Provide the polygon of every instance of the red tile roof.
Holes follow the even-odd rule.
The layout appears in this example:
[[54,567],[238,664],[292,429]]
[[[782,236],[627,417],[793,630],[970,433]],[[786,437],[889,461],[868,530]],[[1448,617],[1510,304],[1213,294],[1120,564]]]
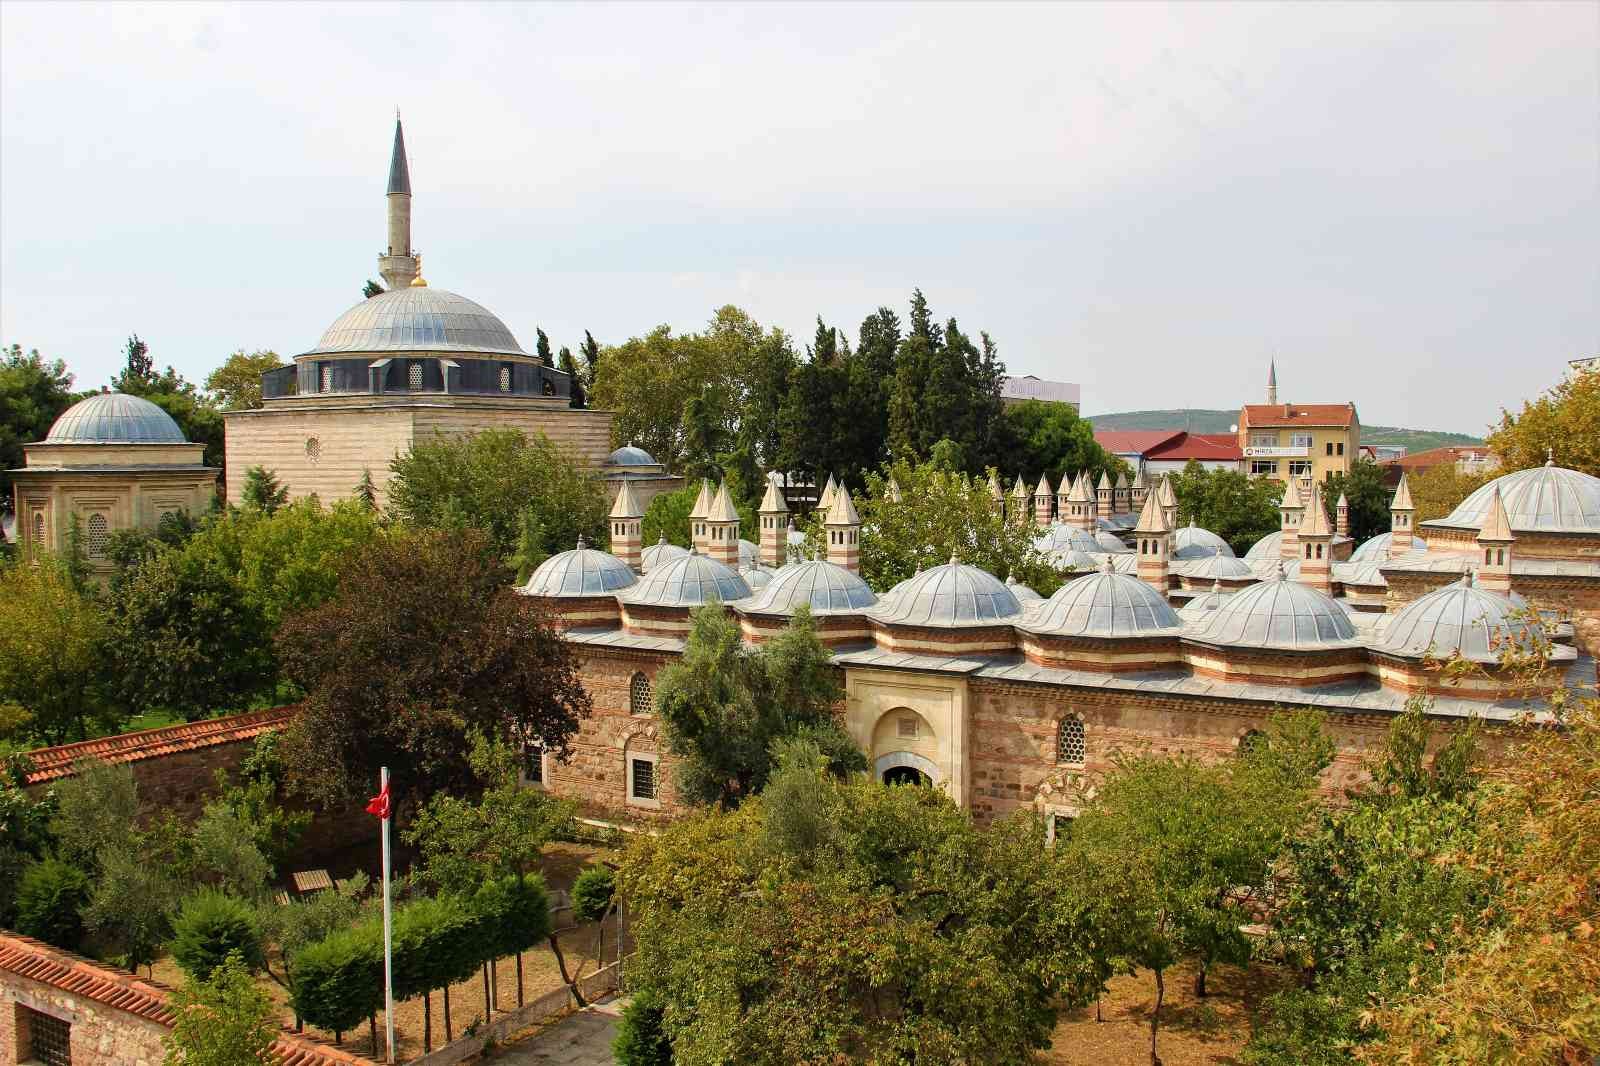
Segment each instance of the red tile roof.
[[72,776],[74,764],[84,759],[95,759],[112,763],[135,762],[177,753],[247,740],[285,725],[298,709],[294,705],[171,726],[121,734],[27,752],[33,768],[27,779],[30,785]]
[[1243,454],[1236,436],[1232,434],[1204,434],[1180,433],[1175,437],[1144,453],[1146,459],[1168,461],[1196,459],[1203,461],[1240,461]]
[[[125,1012],[168,1028],[177,1020],[169,1005],[170,987],[5,930],[0,930],[0,970]],[[280,1066],[373,1066],[372,1060],[351,1053],[313,1038],[284,1029],[272,1047]]]
[[1463,458],[1489,455],[1490,451],[1487,446],[1445,446],[1411,454],[1395,459],[1385,460],[1382,465],[1398,467],[1411,470],[1419,470],[1456,462]]
[[1354,404],[1288,404],[1266,405],[1247,404],[1242,408],[1241,425],[1259,428],[1313,426],[1348,426],[1358,421]]
[[1136,453],[1142,455],[1146,454],[1153,448],[1182,434],[1181,430],[1098,430],[1094,432],[1095,442],[1108,452],[1123,454]]

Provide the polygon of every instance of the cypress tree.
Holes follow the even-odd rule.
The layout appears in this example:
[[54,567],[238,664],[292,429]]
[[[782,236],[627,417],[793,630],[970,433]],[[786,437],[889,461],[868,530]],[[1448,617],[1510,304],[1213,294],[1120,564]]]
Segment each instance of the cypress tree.
[[586,330],[584,343],[579,348],[584,361],[583,371],[584,375],[584,386],[586,395],[593,393],[600,354],[600,348],[590,332]]
[[570,377],[570,399],[569,406],[573,408],[585,408],[587,404],[587,395],[582,374],[570,349],[564,346],[560,349],[559,358],[560,369]]
[[555,369],[555,363],[552,355],[548,338],[542,328],[536,328],[537,339],[536,344],[536,353],[542,366],[551,369]]

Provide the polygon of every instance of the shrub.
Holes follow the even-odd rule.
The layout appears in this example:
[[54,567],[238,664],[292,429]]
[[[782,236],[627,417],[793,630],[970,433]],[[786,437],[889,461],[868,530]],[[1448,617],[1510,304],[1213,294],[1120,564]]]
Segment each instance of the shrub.
[[594,922],[602,919],[610,906],[615,889],[615,873],[607,867],[596,867],[583,871],[576,880],[572,893],[574,916],[577,921]]
[[269,996],[251,977],[247,966],[237,955],[228,956],[207,979],[191,979],[174,993],[172,1003],[176,1017],[172,1030],[166,1041],[165,1066],[237,1066],[278,1061],[270,1050],[277,1036],[275,1013]]
[[127,844],[135,834],[139,804],[134,776],[130,765],[86,760],[76,766],[76,772],[56,785],[57,809],[48,827],[56,838],[63,857],[88,869],[97,869],[100,854],[109,847]]
[[634,997],[621,1016],[612,1049],[617,1066],[672,1066],[671,1044],[663,1025],[663,1009],[650,993],[640,993]]
[[397,999],[408,999],[473,976],[486,954],[489,939],[467,900],[459,896],[447,895],[414,900],[396,909],[393,916],[394,994]]
[[[353,1029],[363,1020],[377,1012],[383,1005],[383,953],[380,925],[369,922],[352,928],[337,931],[304,948],[293,958],[291,1003],[296,1014],[306,1022],[337,1034]],[[397,983],[396,997],[403,998]]]
[[202,890],[184,903],[174,923],[173,956],[182,969],[195,980],[205,981],[230,954],[237,954],[245,965],[253,970],[265,965],[261,933],[254,910],[246,903],[233,896],[214,890]]
[[522,878],[510,877],[484,884],[472,897],[471,906],[481,930],[479,937],[483,959],[498,958],[528,950],[548,936],[552,926],[548,896],[541,878],[535,875]]
[[89,896],[89,878],[81,868],[54,857],[47,857],[25,868],[16,897],[17,928],[19,932],[64,949],[75,950],[81,942],[83,927],[80,911]]

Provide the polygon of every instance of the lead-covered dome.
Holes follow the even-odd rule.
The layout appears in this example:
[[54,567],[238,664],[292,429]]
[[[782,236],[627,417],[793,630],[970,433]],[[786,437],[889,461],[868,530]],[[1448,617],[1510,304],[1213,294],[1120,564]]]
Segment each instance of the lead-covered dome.
[[1100,550],[1109,553],[1131,553],[1133,549],[1126,544],[1123,540],[1112,533],[1104,530],[1098,530],[1094,535],[1095,542],[1100,546]]
[[653,568],[634,585],[620,593],[619,597],[624,603],[644,606],[691,607],[713,602],[731,602],[751,596],[750,586],[736,572],[722,563],[692,551]]
[[304,355],[404,351],[426,351],[525,355],[509,329],[496,316],[474,301],[442,289],[418,286],[382,293],[351,307],[329,326],[315,347]]
[[556,554],[537,567],[522,590],[527,595],[570,598],[606,595],[633,585],[637,579],[632,570],[618,558],[603,551],[586,547],[580,539],[578,548]]
[[93,395],[71,406],[56,419],[45,438],[44,444],[103,444],[122,443],[145,444],[182,444],[188,442],[176,421],[155,403],[140,397],[114,392]]
[[1501,650],[1510,642],[1523,652],[1529,652],[1545,641],[1545,631],[1534,612],[1526,612],[1510,599],[1476,586],[1470,576],[1427,594],[1404,606],[1388,623],[1376,650],[1398,656],[1450,658],[1456,654],[1475,663],[1498,663]]
[[1273,578],[1234,593],[1205,619],[1191,627],[1188,634],[1194,639],[1213,644],[1269,649],[1312,650],[1352,646],[1358,642],[1356,632],[1345,610],[1333,599],[1319,591],[1290,580],[1280,571]]
[[944,627],[980,626],[999,623],[1021,614],[1022,608],[1014,594],[997,578],[985,571],[952,559],[949,563],[922,571],[895,586],[872,613],[872,618],[885,623],[913,626]]
[[1259,561],[1279,557],[1283,536],[1281,528],[1257,540],[1248,550],[1244,557],[1246,561],[1253,564]]
[[1392,531],[1378,534],[1364,541],[1354,549],[1349,558],[1348,562],[1381,561],[1387,559],[1393,535]]
[[1044,553],[1055,551],[1075,550],[1090,553],[1105,551],[1093,534],[1058,523],[1043,530],[1035,537],[1034,546],[1037,551]]
[[663,536],[657,543],[644,548],[641,553],[641,572],[648,573],[674,559],[689,555],[688,549],[668,542]]
[[1229,545],[1217,534],[1196,525],[1192,521],[1188,526],[1180,528],[1174,533],[1172,559],[1177,560],[1197,559],[1220,553],[1232,557],[1234,553]]
[[1030,632],[1054,636],[1110,638],[1175,635],[1181,627],[1181,620],[1160,594],[1147,583],[1129,575],[1114,572],[1108,565],[1101,571],[1065,584],[1040,606],[1023,628]]
[[808,604],[813,614],[823,615],[864,611],[878,602],[870,587],[856,574],[823,558],[788,564],[778,570],[767,586],[741,608],[751,613],[791,615],[800,604]]
[[649,453],[642,449],[631,445],[617,448],[608,455],[607,464],[613,466],[626,467],[635,466],[639,467],[659,465]]
[[1600,479],[1583,472],[1555,466],[1551,461],[1543,466],[1517,471],[1498,477],[1474,491],[1446,517],[1430,524],[1476,529],[1481,528],[1494,492],[1498,488],[1512,531],[1600,533]]
[[1209,553],[1192,557],[1181,569],[1182,576],[1195,580],[1218,579],[1235,581],[1255,578],[1255,572],[1249,563],[1219,549],[1214,549]]

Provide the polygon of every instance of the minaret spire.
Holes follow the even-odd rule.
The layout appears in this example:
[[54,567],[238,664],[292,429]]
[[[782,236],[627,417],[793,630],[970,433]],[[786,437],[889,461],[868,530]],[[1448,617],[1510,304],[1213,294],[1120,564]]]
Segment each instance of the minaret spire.
[[387,190],[387,249],[379,258],[379,270],[389,291],[407,288],[420,272],[420,263],[411,245],[411,193],[408,162],[398,107]]
[[1278,401],[1277,398],[1277,387],[1275,367],[1275,358],[1269,361],[1269,373],[1267,385],[1267,397],[1266,401],[1268,405],[1276,405]]

